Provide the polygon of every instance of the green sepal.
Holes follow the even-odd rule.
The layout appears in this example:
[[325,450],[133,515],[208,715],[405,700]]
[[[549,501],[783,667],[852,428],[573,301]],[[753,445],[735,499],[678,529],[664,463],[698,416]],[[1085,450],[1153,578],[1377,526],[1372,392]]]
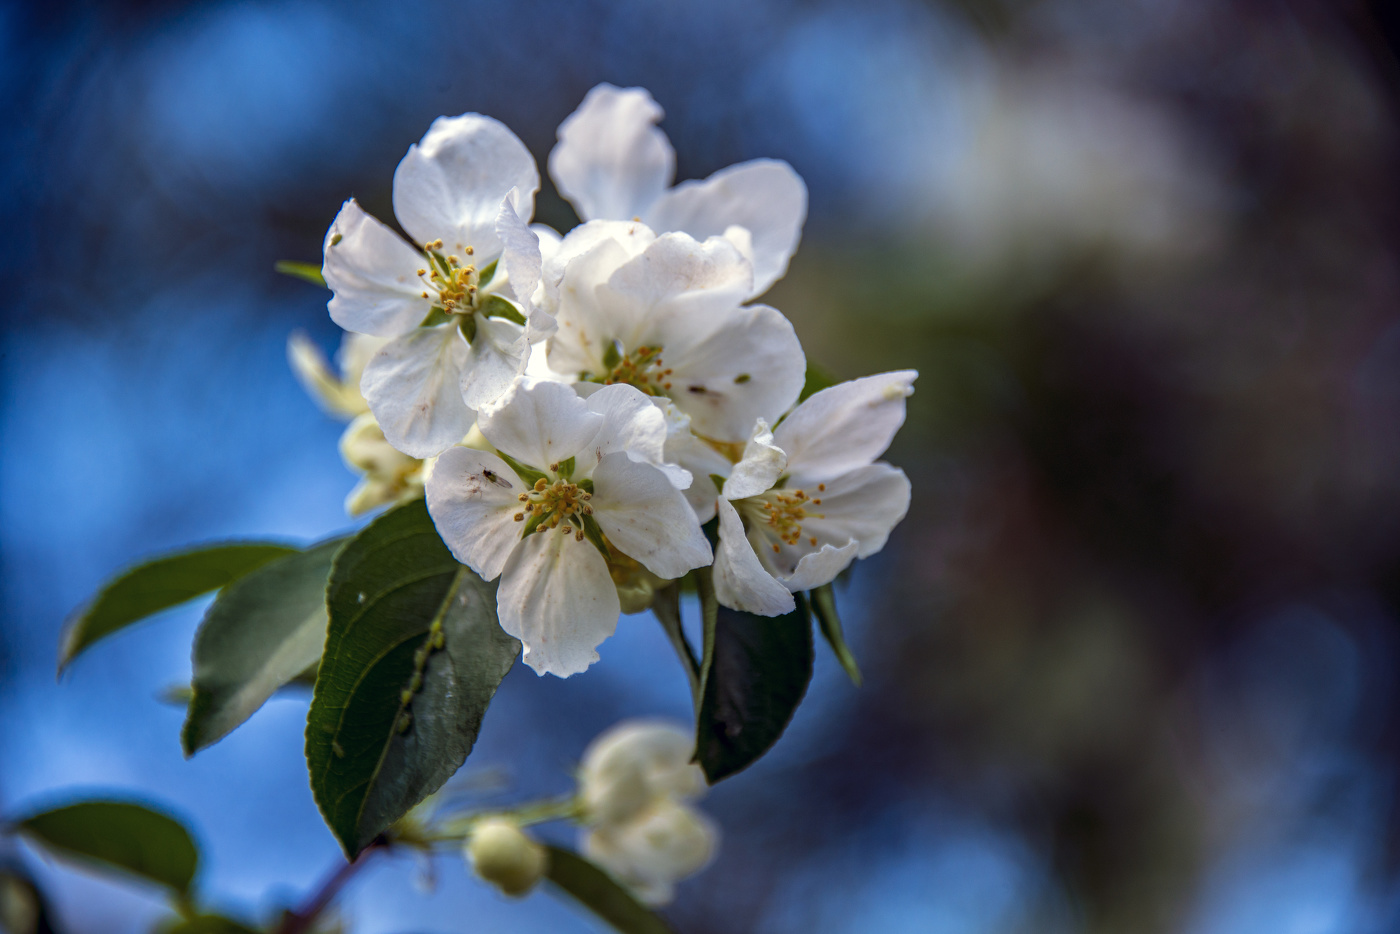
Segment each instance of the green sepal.
[[130,569],[108,582],[90,602],[69,617],[61,643],[58,668],[60,672],[92,644],[136,622],[225,586],[271,561],[298,552],[296,548],[275,542],[228,542],[194,548],[157,558]]
[[567,480],[571,478],[576,466],[576,457],[572,456],[564,460],[559,462],[558,475],[562,478]]
[[820,630],[841,665],[854,685],[858,687],[862,685],[862,676],[855,658],[845,641],[842,624],[836,606],[833,584],[828,583],[809,592],[808,596],[813,613],[817,618]]
[[605,369],[608,373],[615,369],[622,359],[617,340],[611,340],[607,342],[604,352],[602,360]]
[[501,451],[496,451],[497,455],[512,468],[526,485],[532,488],[538,480],[543,479],[549,481],[547,475],[541,471],[525,466],[507,454]]
[[496,273],[498,268],[498,260],[494,260],[478,273],[479,287],[484,287],[490,284]]
[[486,297],[478,307],[478,312],[488,317],[495,317],[511,321],[523,327],[526,323],[526,318],[513,304],[501,296],[493,294]]
[[603,870],[570,850],[547,844],[548,857],[547,879],[580,904],[621,934],[672,934],[672,929],[660,918],[641,903],[624,887]]
[[418,327],[437,327],[452,321],[455,316],[447,312],[443,306],[434,304],[431,308],[423,320],[419,323]]
[[191,835],[175,818],[142,805],[122,801],[92,800],[72,804],[38,813],[14,822],[19,832],[51,852],[102,868],[115,869],[168,887],[180,896],[187,896],[198,868],[199,854]]
[[318,264],[286,260],[274,262],[274,271],[295,278],[326,288],[327,285],[322,272],[322,267]]

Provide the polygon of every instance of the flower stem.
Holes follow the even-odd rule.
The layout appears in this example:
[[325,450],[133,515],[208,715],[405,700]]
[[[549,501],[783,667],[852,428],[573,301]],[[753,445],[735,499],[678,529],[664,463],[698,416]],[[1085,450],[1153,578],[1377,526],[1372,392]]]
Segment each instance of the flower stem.
[[340,866],[327,876],[317,890],[312,893],[301,907],[293,911],[287,911],[272,934],[304,934],[311,929],[320,916],[348,882],[377,852],[387,849],[387,845],[380,841],[375,841],[363,850],[355,860]]

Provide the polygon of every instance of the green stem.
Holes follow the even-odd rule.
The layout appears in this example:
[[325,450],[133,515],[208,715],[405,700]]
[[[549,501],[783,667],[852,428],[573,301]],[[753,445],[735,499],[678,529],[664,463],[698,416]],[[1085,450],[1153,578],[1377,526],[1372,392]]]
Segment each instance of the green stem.
[[447,822],[439,831],[425,835],[424,839],[433,843],[460,842],[467,837],[478,823],[489,818],[502,818],[510,820],[523,827],[555,820],[577,819],[582,816],[582,803],[575,794],[528,803],[515,808],[491,811],[484,811],[466,815]]
[[[703,699],[709,675],[713,665],[714,655],[715,632],[719,607],[713,583],[712,568],[706,567],[695,570],[696,579],[702,613],[703,635],[702,639],[703,651],[699,674],[699,684],[697,690],[697,698]],[[701,703],[697,700],[697,715]]]

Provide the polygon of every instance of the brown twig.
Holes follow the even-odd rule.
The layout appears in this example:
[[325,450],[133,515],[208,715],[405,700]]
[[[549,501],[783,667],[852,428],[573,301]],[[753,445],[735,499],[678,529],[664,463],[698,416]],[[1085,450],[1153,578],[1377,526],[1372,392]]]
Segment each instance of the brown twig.
[[353,862],[348,862],[334,870],[297,910],[287,912],[272,934],[306,934],[341,890],[374,854],[389,848],[382,838],[373,842],[362,851]]

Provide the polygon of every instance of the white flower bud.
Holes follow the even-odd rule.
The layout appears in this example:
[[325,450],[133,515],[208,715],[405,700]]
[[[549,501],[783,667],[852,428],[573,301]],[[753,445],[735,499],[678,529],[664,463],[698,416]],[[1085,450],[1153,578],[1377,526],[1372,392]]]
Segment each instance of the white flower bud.
[[466,854],[473,869],[480,877],[494,885],[508,896],[520,897],[532,890],[547,871],[548,855],[544,847],[525,834],[514,821],[502,818],[492,818],[483,821],[475,827],[465,846]]
[[671,900],[676,881],[697,873],[711,861],[717,847],[719,832],[706,817],[693,809],[667,798],[659,798],[631,820],[620,824],[599,826],[584,836],[582,847],[585,855],[631,887],[641,900],[650,904],[662,904]]

